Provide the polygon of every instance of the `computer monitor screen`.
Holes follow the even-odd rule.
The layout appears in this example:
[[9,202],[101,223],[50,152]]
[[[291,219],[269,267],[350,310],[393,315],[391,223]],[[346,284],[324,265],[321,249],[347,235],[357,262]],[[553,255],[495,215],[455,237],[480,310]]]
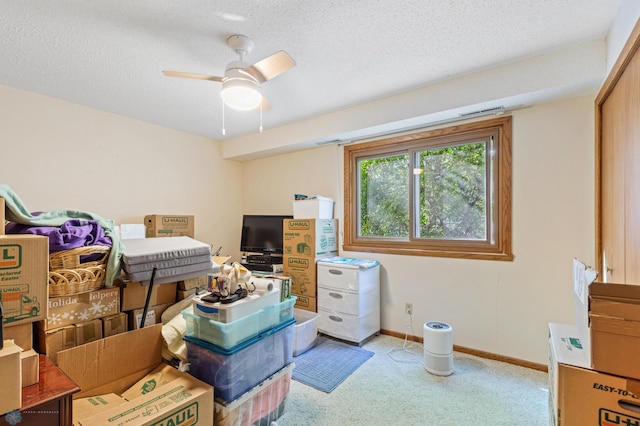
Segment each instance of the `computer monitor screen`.
[[243,219],[240,250],[244,252],[256,252],[266,254],[283,254],[283,219],[293,219],[293,216],[273,215],[244,215]]

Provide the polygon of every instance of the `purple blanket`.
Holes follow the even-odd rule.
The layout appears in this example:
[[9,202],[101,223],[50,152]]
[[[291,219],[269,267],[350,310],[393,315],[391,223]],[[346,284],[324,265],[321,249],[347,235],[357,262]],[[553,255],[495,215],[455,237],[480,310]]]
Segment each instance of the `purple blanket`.
[[48,226],[33,226],[10,222],[5,227],[5,233],[10,234],[32,234],[46,236],[49,238],[49,249],[50,253],[77,248],[79,247],[95,245],[112,246],[112,239],[104,235],[104,231],[97,221],[93,220],[76,219],[69,220],[58,227]]

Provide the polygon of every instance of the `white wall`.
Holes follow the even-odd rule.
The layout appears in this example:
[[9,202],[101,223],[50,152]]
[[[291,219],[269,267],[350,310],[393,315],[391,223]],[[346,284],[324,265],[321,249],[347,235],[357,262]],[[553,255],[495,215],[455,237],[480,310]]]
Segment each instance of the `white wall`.
[[[2,155],[0,182],[11,185],[31,211],[70,208],[91,211],[120,223],[141,223],[143,216],[150,213],[196,214],[196,238],[216,246],[223,245],[225,252],[237,257],[242,213],[291,213],[293,193],[319,194],[342,200],[342,148],[334,145],[242,163],[222,159],[218,142],[17,90],[0,86],[0,143]],[[414,302],[413,333],[421,336],[423,322],[435,319],[453,324],[455,344],[546,365],[546,333],[548,321],[574,323],[571,295],[571,259],[575,257],[593,263],[593,97],[581,97],[514,112],[513,171],[513,235],[515,262],[500,262],[352,253],[341,254],[379,259],[382,264],[382,328],[403,333],[408,320],[403,311],[404,301]],[[340,202],[337,211],[341,218]]]
[[275,128],[265,127],[264,132],[252,134],[223,142],[223,158],[239,160],[270,156],[316,146],[318,142],[360,139],[396,129],[409,128],[458,117],[462,114],[498,107],[516,109],[522,106],[550,102],[554,100],[588,95],[598,90],[606,71],[606,43],[603,38],[569,48],[532,57],[439,82],[435,84],[419,88]]
[[636,0],[621,0],[615,17],[607,37],[607,71],[611,70],[630,34],[637,22],[640,16],[640,1]]
[[[593,264],[594,242],[594,177],[593,96],[587,96],[525,109],[513,113],[513,247],[516,259],[512,262],[486,261],[343,252],[347,256],[378,259],[382,265],[382,328],[404,333],[408,320],[404,312],[405,300],[414,303],[413,334],[421,336],[424,322],[434,320],[449,322],[454,329],[454,344],[542,364],[547,364],[547,328],[549,322],[574,323],[574,309],[571,297],[572,279],[572,258],[577,257],[589,264]],[[342,148],[333,145],[296,153],[243,163],[244,211],[252,213],[290,213],[293,193],[318,194],[342,200]],[[259,187],[266,179],[272,183],[267,191]],[[341,208],[337,208],[337,217],[342,218]]]
[[233,249],[236,255],[241,224],[241,198],[237,186],[241,180],[241,166],[236,162],[221,159],[219,142],[126,118],[0,85],[0,142],[1,150],[0,183],[9,184],[30,211],[46,211],[58,209],[75,209],[93,212],[116,223],[142,223],[146,214],[195,214],[195,238],[227,251]]

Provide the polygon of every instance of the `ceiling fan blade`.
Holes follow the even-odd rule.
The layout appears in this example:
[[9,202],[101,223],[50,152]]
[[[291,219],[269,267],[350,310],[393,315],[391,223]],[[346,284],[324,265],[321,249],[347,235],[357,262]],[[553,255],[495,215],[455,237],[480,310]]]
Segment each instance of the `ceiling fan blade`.
[[282,50],[244,69],[243,71],[251,75],[260,83],[262,83],[275,77],[286,71],[296,65],[296,62],[286,52]]
[[221,77],[199,74],[189,73],[173,71],[162,71],[165,76],[185,78],[204,80],[223,82],[223,77]]

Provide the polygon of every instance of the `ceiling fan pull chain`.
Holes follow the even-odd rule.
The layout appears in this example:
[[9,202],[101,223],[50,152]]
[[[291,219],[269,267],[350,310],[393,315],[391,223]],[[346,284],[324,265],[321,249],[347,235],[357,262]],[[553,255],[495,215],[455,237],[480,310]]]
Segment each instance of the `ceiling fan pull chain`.
[[223,99],[222,102],[222,134],[223,136],[226,135],[225,126],[225,104]]
[[263,106],[263,101],[261,101],[260,104],[260,123],[259,130],[261,134],[263,131],[263,126],[262,115],[263,111],[262,104]]

